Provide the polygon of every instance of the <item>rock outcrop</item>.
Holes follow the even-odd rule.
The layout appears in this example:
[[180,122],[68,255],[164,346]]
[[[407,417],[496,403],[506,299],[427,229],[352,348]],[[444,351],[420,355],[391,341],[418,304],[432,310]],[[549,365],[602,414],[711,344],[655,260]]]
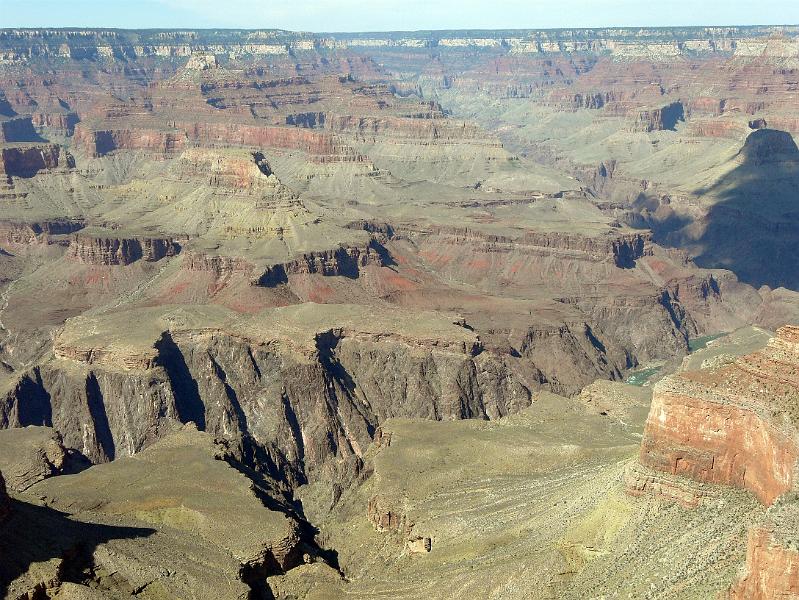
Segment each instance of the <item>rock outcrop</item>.
[[697,371],[685,371],[664,379],[655,385],[652,406],[646,425],[639,459],[642,467],[634,468],[628,476],[628,491],[634,495],[653,494],[674,499],[689,507],[696,507],[707,493],[706,484],[720,484],[738,487],[749,491],[770,508],[764,523],[750,529],[745,571],[728,593],[732,599],[772,599],[796,596],[799,592],[799,554],[793,534],[797,529],[797,506],[795,501],[799,466],[799,326],[786,326],[779,329],[764,350]]
[[797,467],[799,463],[799,430],[796,419],[799,414],[799,327],[782,327],[764,351],[736,359],[732,364],[703,371],[688,371],[663,379],[655,386],[651,412],[648,418],[639,460],[644,466],[673,475],[710,483],[730,485],[749,490],[765,504],[771,504],[782,495],[795,487]]
[[40,481],[58,475],[75,473],[89,466],[88,461],[78,453],[65,447],[60,434],[47,427],[26,427],[0,430],[0,467],[5,475],[7,487],[18,492],[23,492]]
[[58,236],[73,233],[82,229],[84,225],[83,221],[58,220],[30,222],[0,221],[0,241],[10,244],[29,244],[47,241],[52,236]]
[[636,131],[648,132],[668,130],[674,130],[678,123],[685,120],[685,108],[681,102],[675,102],[660,108],[642,111],[638,115],[633,130]]
[[369,265],[386,266],[388,253],[378,242],[373,241],[364,248],[347,246],[331,250],[306,253],[294,260],[288,262],[267,267],[257,281],[258,286],[272,287],[278,284],[287,282],[290,275],[309,274],[319,274],[325,276],[342,276],[352,278],[357,278],[361,270]]
[[68,255],[72,258],[86,264],[99,265],[128,265],[138,260],[155,262],[167,257],[176,256],[180,251],[180,246],[175,240],[164,238],[122,238],[108,237],[99,235],[95,236],[88,233],[81,233],[73,237],[68,250]]
[[789,132],[763,128],[759,128],[748,136],[739,153],[740,159],[756,166],[761,166],[786,161],[796,163],[799,159],[799,148]]
[[[316,562],[330,570],[308,524],[273,483],[242,465],[240,448],[217,440],[189,425],[166,432],[164,438],[137,456],[94,467],[72,477],[55,477],[34,485],[22,499],[36,498],[43,506],[19,502],[19,510],[4,526],[0,544],[2,582],[13,598],[45,594],[55,598],[88,597],[93,587],[120,598],[135,589],[147,589],[168,597],[218,598],[222,597],[255,598],[271,597],[267,577],[283,574],[301,564]],[[49,558],[43,565],[35,566],[37,556]],[[68,509],[73,519],[58,511]]]
[[748,534],[746,563],[743,575],[733,585],[729,593],[730,600],[772,600],[799,597],[799,549],[792,533],[797,529],[797,507],[793,505],[778,508],[769,518],[767,522],[751,529]]
[[29,178],[34,176],[41,171],[47,171],[59,168],[67,169],[75,166],[74,159],[58,145],[39,145],[37,146],[13,146],[0,149],[0,177],[4,176],[10,181],[13,177]]
[[127,317],[138,323],[138,333],[133,339],[122,333],[113,317],[90,322],[80,318],[70,322],[55,344],[56,359],[24,377],[7,397],[0,418],[2,426],[51,425],[63,434],[65,442],[97,463],[135,454],[161,437],[171,421],[194,422],[205,431],[242,440],[254,448],[255,460],[280,480],[296,483],[311,479],[346,479],[357,475],[359,463],[375,429],[388,417],[411,416],[437,420],[481,418],[530,405],[531,395],[528,385],[501,357],[483,351],[474,332],[433,314],[392,310],[363,317],[363,308],[337,305],[299,305],[244,318],[218,308],[165,308],[136,311]]

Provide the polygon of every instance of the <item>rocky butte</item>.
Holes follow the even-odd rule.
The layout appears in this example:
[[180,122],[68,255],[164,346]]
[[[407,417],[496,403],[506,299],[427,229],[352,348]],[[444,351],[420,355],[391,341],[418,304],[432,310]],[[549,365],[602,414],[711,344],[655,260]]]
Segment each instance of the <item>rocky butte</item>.
[[442,598],[776,598],[797,596],[797,409],[799,322],[799,151],[795,142],[799,28],[755,26],[317,34],[272,30],[0,29],[0,472],[0,598]]
[[749,531],[745,574],[730,589],[730,598],[772,598],[796,595],[799,591],[799,553],[791,537],[796,525],[796,477],[799,460],[799,430],[796,423],[799,406],[799,327],[787,326],[779,329],[763,350],[737,358],[725,358],[697,371],[687,370],[658,382],[654,388],[651,410],[645,426],[639,462],[645,468],[633,476],[629,491],[634,494],[651,493],[671,497],[691,507],[703,502],[704,488],[697,489],[685,480],[739,487],[749,491],[763,504],[770,507],[763,522]]

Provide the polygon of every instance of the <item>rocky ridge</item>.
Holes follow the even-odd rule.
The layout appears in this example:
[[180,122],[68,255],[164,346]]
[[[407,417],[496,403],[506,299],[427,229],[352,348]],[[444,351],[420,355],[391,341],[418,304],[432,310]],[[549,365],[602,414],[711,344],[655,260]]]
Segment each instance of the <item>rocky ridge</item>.
[[654,493],[675,499],[688,506],[698,506],[711,491],[691,484],[689,480],[740,487],[749,491],[770,508],[765,521],[750,530],[745,573],[731,588],[730,598],[773,598],[794,593],[799,583],[794,566],[799,557],[790,532],[795,530],[795,479],[799,457],[796,421],[799,385],[796,376],[799,357],[799,327],[787,326],[779,329],[764,350],[697,371],[684,371],[661,381],[655,386],[652,407],[644,433],[639,462],[654,474],[634,470],[628,488],[633,494]]

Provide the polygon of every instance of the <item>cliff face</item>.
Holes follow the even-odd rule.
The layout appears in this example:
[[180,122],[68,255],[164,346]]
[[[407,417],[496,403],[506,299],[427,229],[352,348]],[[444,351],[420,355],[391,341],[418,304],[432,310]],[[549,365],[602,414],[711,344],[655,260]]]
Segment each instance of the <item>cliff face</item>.
[[74,168],[75,164],[73,158],[57,145],[47,145],[33,146],[16,146],[0,149],[0,176],[4,175],[9,179],[13,177],[28,178],[32,177],[41,171],[47,171],[59,168]]
[[325,276],[342,276],[352,278],[358,278],[361,269],[369,265],[385,266],[387,253],[378,242],[373,241],[364,248],[348,246],[326,251],[310,252],[297,259],[281,264],[274,265],[267,268],[257,281],[258,285],[272,287],[278,284],[287,282],[290,275],[309,274],[319,274]]
[[[775,525],[771,523],[750,530],[748,535],[747,556],[744,575],[731,587],[729,595],[730,600],[776,600],[780,598],[790,598],[799,597],[799,553],[795,546],[785,543],[780,534],[775,534]],[[791,523],[779,523],[784,527],[795,528],[796,524],[794,519]],[[782,533],[787,533],[784,528]]]
[[80,221],[58,220],[42,221],[25,223],[9,221],[0,221],[0,240],[8,244],[29,244],[46,240],[52,235],[60,235],[73,233],[83,228],[84,224]]
[[749,408],[730,405],[726,398],[707,392],[708,382],[694,382],[683,376],[657,385],[653,401],[653,411],[647,425],[641,452],[641,463],[657,470],[706,482],[724,484],[749,489],[764,503],[769,504],[793,486],[799,450],[795,437],[782,431],[778,425]]
[[68,255],[76,260],[86,264],[103,265],[128,265],[138,260],[153,262],[176,255],[180,252],[180,245],[171,239],[149,238],[136,239],[99,237],[78,234],[73,238],[68,250]]
[[667,130],[674,130],[678,123],[685,120],[685,108],[681,102],[675,102],[660,108],[639,112],[633,131],[638,131],[649,132]]
[[646,424],[639,460],[646,470],[634,472],[627,490],[636,495],[648,493],[665,496],[694,507],[703,501],[704,492],[690,481],[734,486],[751,491],[763,504],[771,506],[763,523],[750,529],[745,571],[729,592],[729,598],[766,600],[796,596],[799,592],[799,556],[792,535],[799,522],[795,498],[799,462],[799,326],[787,326],[780,328],[764,350],[734,360],[720,361],[723,365],[696,371],[685,371],[662,380],[655,386],[651,410]]
[[[344,481],[354,476],[375,427],[390,417],[418,417],[439,420],[481,418],[522,408],[532,402],[529,389],[500,358],[483,353],[475,335],[459,326],[431,321],[431,333],[381,332],[367,322],[329,328],[295,320],[305,309],[294,307],[260,316],[223,330],[214,326],[158,332],[147,313],[135,317],[148,334],[141,342],[102,342],[103,323],[91,328],[102,337],[84,336],[86,322],[77,322],[56,342],[56,359],[32,372],[6,397],[0,420],[5,428],[47,423],[63,433],[65,444],[79,449],[93,461],[105,461],[138,452],[160,437],[170,421],[194,422],[202,429],[220,436],[244,439],[253,449],[254,460],[279,479],[292,482],[324,478]],[[309,308],[312,322],[321,314],[340,311],[341,307]],[[271,322],[281,323],[273,334],[268,333]]]
[[799,412],[799,381],[796,369],[799,359],[799,327],[783,327],[762,352],[738,359],[730,365],[706,371],[686,372],[664,379],[656,385],[639,458],[642,464],[655,470],[696,480],[745,488],[753,493],[765,504],[771,504],[780,496],[794,487],[799,455],[799,432],[794,419]]
[[98,157],[120,150],[143,150],[163,156],[171,156],[195,144],[273,148],[300,150],[316,157],[321,161],[356,162],[365,160],[351,149],[337,141],[332,135],[296,127],[278,127],[238,123],[220,124],[204,122],[173,122],[173,128],[169,130],[145,128],[127,129],[91,130],[81,123],[76,126],[74,139],[88,154]]
[[545,232],[529,231],[519,238],[490,234],[466,228],[448,227],[436,227],[424,233],[420,240],[423,250],[426,243],[438,247],[443,261],[447,247],[468,246],[471,254],[483,252],[499,255],[508,254],[519,254],[534,257],[545,257],[568,258],[600,263],[609,262],[619,268],[630,268],[635,266],[635,260],[651,252],[647,245],[649,238],[648,234],[623,234],[596,236],[558,232]]
[[164,32],[33,29],[5,30],[0,38],[1,60],[6,63],[24,63],[44,58],[100,61],[181,58],[191,62],[192,69],[205,69],[215,63],[195,57],[221,54],[228,57],[251,56],[278,56],[324,49],[332,50],[351,49],[413,51],[427,48],[502,51],[514,55],[534,54],[609,53],[621,59],[645,57],[663,60],[700,55],[723,55],[758,56],[765,53],[778,56],[795,54],[795,43],[791,38],[783,39],[778,35],[796,36],[795,27],[732,27],[648,29],[605,28],[557,30],[517,30],[510,32],[483,32],[479,35],[466,35],[461,31],[443,31],[432,34],[394,32],[319,36],[276,30],[246,31],[174,31]]

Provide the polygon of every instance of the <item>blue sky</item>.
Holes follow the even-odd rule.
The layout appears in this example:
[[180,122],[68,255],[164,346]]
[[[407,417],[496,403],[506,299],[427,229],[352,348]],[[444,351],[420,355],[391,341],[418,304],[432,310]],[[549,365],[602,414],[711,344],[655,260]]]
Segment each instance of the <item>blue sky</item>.
[[229,28],[275,28],[309,31],[366,31],[481,28],[527,28],[756,24],[799,24],[799,0],[431,0],[64,0],[0,0],[0,27]]

